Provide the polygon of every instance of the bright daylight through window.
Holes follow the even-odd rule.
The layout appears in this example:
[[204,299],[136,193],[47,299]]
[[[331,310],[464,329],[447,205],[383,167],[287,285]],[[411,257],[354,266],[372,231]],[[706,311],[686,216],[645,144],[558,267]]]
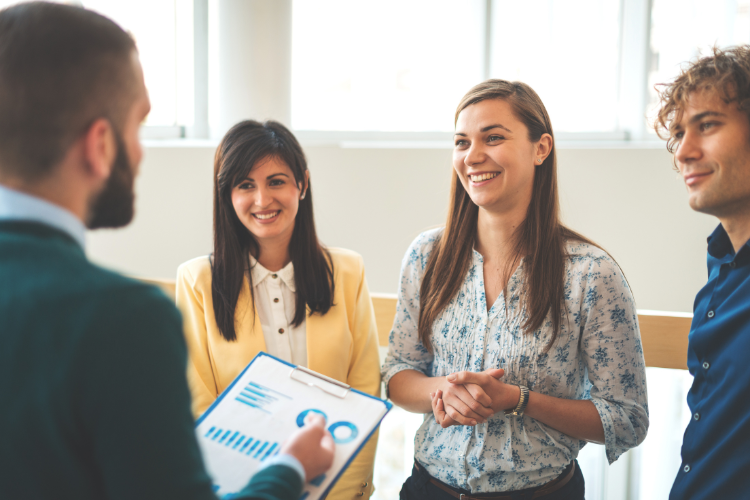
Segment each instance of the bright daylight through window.
[[494,0],[492,10],[491,77],[522,81],[531,85],[541,97],[550,115],[555,131],[574,132],[605,132],[618,130],[617,110],[619,94],[620,0],[550,0],[543,2],[520,2],[513,0]]
[[707,54],[714,45],[721,47],[750,43],[750,0],[653,0],[651,37],[651,61],[649,77],[650,100],[649,115],[653,115],[653,108],[656,103],[656,94],[653,88],[654,84],[668,82],[678,74],[681,64],[691,60],[701,54]]
[[[144,125],[164,127],[188,126],[193,123],[193,90],[194,86],[193,65],[193,0],[130,0],[126,1],[110,0],[84,0],[77,3],[111,18],[132,35],[137,44],[152,108]],[[15,4],[19,1],[0,0],[0,9]]]
[[464,93],[483,78],[484,38],[484,0],[383,0],[376,2],[341,0],[295,0],[293,4],[292,125],[297,130],[379,131],[449,131],[453,129],[453,115],[456,105]]

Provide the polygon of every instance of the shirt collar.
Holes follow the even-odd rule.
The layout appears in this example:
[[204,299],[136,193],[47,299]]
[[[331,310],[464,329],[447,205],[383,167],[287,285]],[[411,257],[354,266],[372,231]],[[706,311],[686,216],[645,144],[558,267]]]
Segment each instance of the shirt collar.
[[60,230],[69,235],[83,248],[85,248],[85,241],[86,229],[81,220],[66,209],[37,197],[14,190],[0,184],[0,220],[14,220],[39,222]]
[[[726,257],[730,257],[730,260],[736,257],[734,251],[734,246],[732,246],[732,241],[723,226],[719,224],[714,231],[708,238],[708,254],[715,259],[721,259]],[[750,242],[746,242],[737,253],[747,254],[745,247],[750,246]]]
[[277,275],[292,292],[296,292],[296,289],[294,277],[294,270],[292,262],[290,262],[283,268],[275,273],[270,271],[263,266],[250,254],[249,260],[250,258],[251,275],[253,286],[257,286],[259,284],[265,279],[272,275]]

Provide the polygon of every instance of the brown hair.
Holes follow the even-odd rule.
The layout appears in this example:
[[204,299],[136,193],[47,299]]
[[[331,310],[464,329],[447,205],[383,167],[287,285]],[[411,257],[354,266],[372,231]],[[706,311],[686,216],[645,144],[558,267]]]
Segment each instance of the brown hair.
[[660,108],[653,126],[658,136],[667,140],[667,149],[674,154],[678,141],[673,137],[672,130],[675,123],[680,120],[680,116],[691,93],[706,90],[717,92],[720,98],[726,103],[736,102],[739,109],[750,115],[750,46],[744,45],[725,49],[713,47],[711,55],[699,58],[683,69],[674,81],[655,85],[660,102]]
[[[552,149],[543,163],[535,167],[532,197],[525,220],[517,230],[511,262],[517,262],[525,256],[527,291],[524,301],[528,316],[522,327],[530,334],[542,325],[548,313],[552,313],[553,335],[547,349],[555,342],[562,320],[564,297],[564,280],[567,240],[590,241],[562,225],[560,220],[556,170],[556,155],[552,126],[546,110],[539,96],[525,83],[491,79],[477,85],[466,94],[458,105],[455,116],[456,122],[461,111],[469,106],[487,99],[502,99],[511,105],[515,114],[527,127],[529,140],[536,143],[544,133],[553,136]],[[432,349],[430,339],[434,322],[458,291],[470,267],[473,246],[476,242],[478,206],[473,203],[454,170],[452,175],[450,208],[445,227],[428,260],[420,290],[420,313],[418,327],[420,340],[428,350]]]
[[[215,319],[222,335],[228,341],[236,340],[235,310],[245,276],[250,281],[250,291],[253,295],[252,279],[249,269],[249,254],[258,255],[258,242],[238,218],[231,200],[232,189],[241,183],[258,162],[270,157],[276,157],[288,165],[298,185],[304,185],[308,168],[302,148],[292,133],[280,123],[274,121],[260,122],[249,120],[234,125],[223,138],[216,151],[214,166],[214,250],[211,257],[212,271],[212,295]],[[305,198],[300,201],[289,249],[294,271],[296,291],[296,310],[292,325],[299,326],[305,318],[307,306],[312,313],[326,314],[332,306],[334,294],[333,265],[329,254],[318,241],[314,222],[311,186],[309,182]]]
[[127,112],[135,97],[135,74],[132,68],[131,58],[135,47],[134,40],[114,22],[94,12],[77,7],[44,2],[30,2],[0,10],[0,164],[6,173],[33,181],[47,174],[63,157],[72,144],[97,118],[108,118],[115,128],[121,129]]

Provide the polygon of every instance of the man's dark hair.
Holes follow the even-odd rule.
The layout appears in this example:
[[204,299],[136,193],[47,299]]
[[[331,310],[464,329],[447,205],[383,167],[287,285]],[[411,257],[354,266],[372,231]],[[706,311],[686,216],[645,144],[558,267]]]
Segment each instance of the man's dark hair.
[[42,2],[32,2],[16,5],[0,11],[0,174],[9,174],[31,182],[45,176],[58,164],[75,141],[98,118],[107,118],[116,129],[121,130],[128,110],[136,96],[135,74],[131,60],[135,45],[132,38],[114,22],[94,12],[78,7]]

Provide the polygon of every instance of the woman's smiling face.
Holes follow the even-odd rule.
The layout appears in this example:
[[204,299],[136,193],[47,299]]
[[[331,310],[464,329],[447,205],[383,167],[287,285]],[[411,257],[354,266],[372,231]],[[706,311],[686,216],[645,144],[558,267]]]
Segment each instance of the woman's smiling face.
[[546,156],[539,155],[539,143],[530,142],[528,128],[516,117],[510,104],[503,99],[487,99],[466,107],[461,111],[458,117],[454,139],[453,166],[464,188],[474,203],[485,210],[500,213],[528,206],[531,199],[535,168]]
[[292,170],[285,162],[276,157],[266,157],[255,164],[245,179],[241,180],[232,190],[231,195],[232,204],[239,220],[253,234],[259,245],[285,240],[287,243],[291,240],[300,201],[304,188],[296,183]]

